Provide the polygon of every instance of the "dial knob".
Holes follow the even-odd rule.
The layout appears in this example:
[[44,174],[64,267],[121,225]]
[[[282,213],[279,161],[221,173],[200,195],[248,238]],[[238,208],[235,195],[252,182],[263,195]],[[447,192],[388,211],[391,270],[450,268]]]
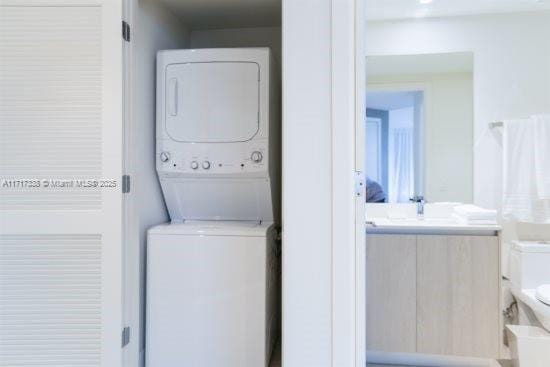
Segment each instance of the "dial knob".
[[191,164],[191,168],[194,170],[198,169],[199,165],[197,161],[192,161]]
[[251,155],[251,160],[256,163],[260,163],[263,159],[263,157],[262,153],[258,151],[254,151]]
[[163,162],[168,162],[170,159],[170,153],[168,152],[161,152],[160,155],[160,160]]
[[202,168],[205,169],[209,169],[211,165],[209,161],[203,161],[202,164]]

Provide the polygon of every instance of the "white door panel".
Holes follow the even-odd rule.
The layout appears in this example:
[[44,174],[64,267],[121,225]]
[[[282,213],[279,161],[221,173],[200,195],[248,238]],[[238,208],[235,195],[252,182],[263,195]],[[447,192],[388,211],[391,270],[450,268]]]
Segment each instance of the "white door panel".
[[251,140],[259,129],[259,109],[260,69],[258,64],[253,62],[190,62],[170,65],[166,68],[166,129],[169,136],[176,141],[201,143],[208,142],[235,142]]
[[[361,195],[356,197],[355,214],[355,312],[356,329],[355,348],[356,353],[355,366],[362,367],[366,365],[366,269],[366,249],[365,218],[365,197]],[[363,21],[365,12],[366,0],[355,0],[355,72],[355,169],[363,176],[365,168],[365,128],[364,119],[366,115],[366,64],[365,53],[366,22]]]
[[[122,172],[122,41],[121,36],[122,0],[50,0],[0,0],[0,328],[0,366],[86,366],[117,367],[121,360],[121,191],[119,183]],[[76,180],[116,180],[116,187],[100,188],[76,188]],[[18,180],[36,180],[40,187],[27,187]],[[68,182],[69,187],[54,187],[49,180]]]

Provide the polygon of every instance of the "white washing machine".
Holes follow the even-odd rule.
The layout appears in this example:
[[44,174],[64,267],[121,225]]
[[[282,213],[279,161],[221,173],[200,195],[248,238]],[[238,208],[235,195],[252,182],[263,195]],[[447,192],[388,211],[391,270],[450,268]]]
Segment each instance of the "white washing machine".
[[188,221],[180,224],[168,224],[155,227],[148,231],[147,275],[147,320],[146,324],[147,342],[146,362],[148,367],[267,367],[273,348],[276,318],[275,305],[277,278],[276,229],[269,223],[215,221],[211,222]]
[[146,340],[146,367],[264,367],[268,365],[275,338],[276,321],[277,236],[280,213],[280,128],[277,103],[278,95],[274,80],[270,50],[265,48],[209,49],[160,51],[157,58],[157,138],[156,167],[171,222],[148,230],[147,249]]

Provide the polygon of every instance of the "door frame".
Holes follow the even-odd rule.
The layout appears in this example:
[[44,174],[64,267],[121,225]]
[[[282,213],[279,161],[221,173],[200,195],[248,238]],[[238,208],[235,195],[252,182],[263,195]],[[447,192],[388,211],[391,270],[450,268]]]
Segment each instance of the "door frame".
[[[354,137],[355,154],[354,161],[355,171],[360,179],[364,179],[365,165],[364,146],[366,107],[366,8],[366,0],[356,0],[356,6],[354,24],[355,35],[354,40],[355,58],[354,83],[355,92]],[[366,243],[365,220],[365,190],[362,190],[362,195],[356,195],[354,212],[355,222],[355,272],[354,276],[355,286],[355,367],[366,367],[366,299],[367,295],[366,288]]]
[[[356,137],[364,132],[364,34],[365,19],[364,0],[328,0],[304,1],[282,0],[283,82],[283,253],[283,326],[282,357],[283,367],[314,366],[365,366],[365,288],[365,259],[363,154],[357,155]],[[295,158],[300,152],[309,154],[305,163]],[[307,18],[308,27],[302,26]]]
[[366,107],[366,74],[365,41],[366,35],[365,0],[332,0],[332,169],[333,191],[332,286],[333,304],[332,345],[333,353],[332,366],[349,366],[364,367],[366,363],[366,330],[365,325],[366,313],[366,260],[364,168],[364,146]]
[[[122,347],[122,367],[140,367],[145,364],[141,354],[140,345],[140,290],[139,245],[138,231],[135,224],[138,219],[138,215],[134,209],[135,194],[132,189],[132,184],[129,180],[130,191],[124,194],[122,203],[123,213],[122,219],[123,257],[122,263],[123,283],[122,299],[123,321],[123,328],[128,328],[128,344]],[[130,27],[130,38],[129,42],[123,41],[123,81],[122,85],[123,97],[123,140],[122,144],[123,158],[123,174],[133,177],[131,148],[132,138],[132,126],[134,106],[133,82],[134,64],[134,46],[133,42],[134,30],[134,10],[137,6],[137,0],[122,0],[122,17],[121,22],[125,21]]]

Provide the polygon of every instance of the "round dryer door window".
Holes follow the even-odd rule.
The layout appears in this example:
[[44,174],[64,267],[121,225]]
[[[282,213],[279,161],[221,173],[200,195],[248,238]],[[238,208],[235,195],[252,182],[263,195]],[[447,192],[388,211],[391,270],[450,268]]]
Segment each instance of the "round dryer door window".
[[166,81],[165,126],[167,134],[174,140],[183,142],[206,143],[241,142],[250,140],[257,134],[259,127],[259,85],[260,66],[254,62],[192,62],[181,64],[173,64],[168,66],[166,72]]

